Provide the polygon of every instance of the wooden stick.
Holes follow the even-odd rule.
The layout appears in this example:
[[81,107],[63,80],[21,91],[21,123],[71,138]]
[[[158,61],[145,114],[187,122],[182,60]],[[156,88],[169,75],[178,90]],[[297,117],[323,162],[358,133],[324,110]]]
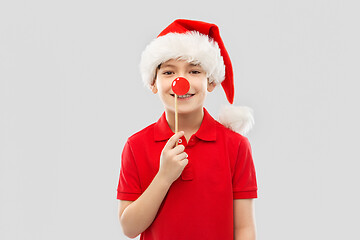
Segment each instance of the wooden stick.
[[[175,133],[179,132],[178,131],[178,113],[177,98],[177,94],[175,94]],[[178,140],[176,143],[176,146],[178,146]]]

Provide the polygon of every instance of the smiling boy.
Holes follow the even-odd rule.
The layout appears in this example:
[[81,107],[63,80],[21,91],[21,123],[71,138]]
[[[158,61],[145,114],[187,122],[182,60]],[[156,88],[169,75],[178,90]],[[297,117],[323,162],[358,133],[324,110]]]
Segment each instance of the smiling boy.
[[151,86],[153,93],[158,93],[161,100],[164,106],[167,120],[172,131],[175,132],[175,126],[174,113],[175,109],[174,102],[174,94],[171,88],[172,81],[179,76],[185,77],[190,82],[190,89],[185,98],[179,97],[178,99],[179,129],[185,132],[185,137],[187,142],[194,133],[199,129],[203,118],[203,107],[207,91],[211,92],[215,88],[215,84],[207,82],[206,72],[201,68],[200,64],[196,64],[190,63],[184,60],[177,60],[171,59],[160,65],[157,71],[155,84]]
[[[216,25],[198,21],[180,19],[173,22],[146,48],[142,56],[141,67],[143,80],[150,88],[154,94],[158,94],[164,106],[165,111],[159,120],[128,138],[123,151],[117,196],[119,200],[119,220],[126,236],[133,238],[140,234],[142,240],[157,239],[217,239],[225,240],[236,239],[246,240],[255,239],[255,225],[253,203],[253,198],[257,198],[257,187],[255,170],[249,140],[233,130],[240,129],[229,125],[226,121],[222,124],[212,118],[204,106],[205,96],[221,83],[229,102],[232,103],[234,94],[231,62],[223,44]],[[178,98],[179,132],[175,134],[174,103],[174,93],[171,87],[172,80],[180,76],[186,78],[191,85],[188,93]],[[242,112],[230,115],[231,121]],[[249,130],[249,125],[242,129]]]

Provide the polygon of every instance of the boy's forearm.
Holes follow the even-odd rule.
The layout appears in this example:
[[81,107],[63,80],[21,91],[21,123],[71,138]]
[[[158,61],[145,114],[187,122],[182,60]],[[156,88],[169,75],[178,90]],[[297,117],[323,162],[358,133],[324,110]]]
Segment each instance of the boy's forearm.
[[255,227],[247,227],[249,228],[235,229],[234,236],[234,240],[256,240],[256,232]]
[[135,237],[144,231],[150,226],[154,219],[162,202],[168,191],[171,185],[161,176],[158,173],[148,187],[139,198],[128,206],[124,211],[120,219],[123,230],[125,234],[129,237]]

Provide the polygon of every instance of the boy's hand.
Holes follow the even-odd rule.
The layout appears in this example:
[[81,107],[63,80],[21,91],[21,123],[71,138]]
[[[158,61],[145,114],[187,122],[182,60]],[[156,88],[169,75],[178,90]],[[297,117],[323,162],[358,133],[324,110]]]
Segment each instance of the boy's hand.
[[183,170],[188,163],[187,155],[184,151],[185,147],[182,145],[175,146],[176,142],[184,135],[184,131],[180,131],[172,136],[168,141],[164,147],[161,154],[160,161],[160,166],[158,174],[166,180],[171,185],[181,174]]

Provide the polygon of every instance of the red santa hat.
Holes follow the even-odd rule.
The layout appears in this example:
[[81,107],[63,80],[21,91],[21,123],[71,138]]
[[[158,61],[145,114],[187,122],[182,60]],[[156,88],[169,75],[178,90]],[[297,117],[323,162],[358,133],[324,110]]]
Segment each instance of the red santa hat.
[[[234,98],[234,85],[232,64],[228,53],[220,36],[219,29],[215,24],[199,21],[181,19],[177,19],[167,27],[146,47],[141,56],[140,69],[143,81],[146,86],[150,87],[154,84],[157,66],[171,59],[179,59],[198,64],[206,71],[209,82],[213,82],[217,85],[221,84],[225,92],[228,101],[232,105]],[[252,109],[246,107],[236,106],[229,106],[222,109],[218,120],[225,126],[241,134],[245,135],[252,127],[254,123]]]

